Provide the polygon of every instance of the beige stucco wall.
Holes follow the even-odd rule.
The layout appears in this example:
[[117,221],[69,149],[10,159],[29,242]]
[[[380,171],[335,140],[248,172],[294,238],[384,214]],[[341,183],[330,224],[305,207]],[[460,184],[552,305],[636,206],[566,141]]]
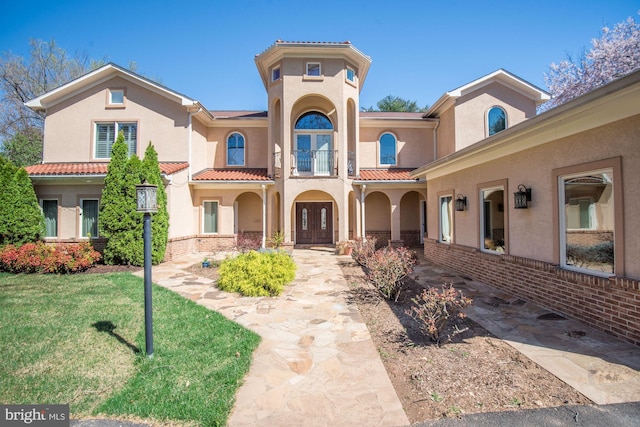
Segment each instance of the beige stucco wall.
[[[637,261],[640,250],[640,239],[636,238],[635,230],[640,229],[640,199],[634,195],[640,184],[640,175],[637,170],[640,160],[637,137],[640,133],[640,116],[631,118],[558,140],[503,158],[498,159],[439,178],[428,180],[428,236],[436,240],[438,233],[438,214],[437,193],[449,189],[454,189],[456,194],[464,194],[467,198],[467,211],[455,213],[454,243],[472,247],[478,247],[480,205],[477,183],[507,180],[505,213],[507,214],[509,235],[508,250],[510,254],[558,264],[558,238],[554,234],[554,188],[557,184],[553,178],[553,170],[619,156],[622,160],[622,182],[614,182],[614,186],[622,185],[624,194],[623,201],[617,199],[616,204],[624,205],[624,236],[616,235],[615,239],[624,239],[625,271],[627,277],[640,278],[640,265]],[[532,189],[532,201],[527,209],[514,210],[513,205],[513,193],[517,191],[518,184],[523,184]]]
[[244,136],[245,140],[245,167],[252,168],[267,168],[270,160],[268,153],[268,135],[267,120],[262,120],[257,124],[253,124],[249,127],[241,123],[237,125],[229,124],[230,120],[225,120],[223,125],[209,128],[207,134],[207,144],[206,148],[207,158],[207,164],[202,168],[223,168],[227,167],[227,161],[226,142],[229,135],[236,132]]
[[[95,122],[107,121],[138,122],[138,144],[137,153],[141,158],[150,140],[154,145],[161,161],[186,161],[188,156],[187,134],[188,113],[179,103],[172,101],[119,77],[115,77],[107,81],[83,91],[76,95],[55,105],[48,109],[45,124],[44,163],[64,162],[108,161],[108,159],[95,159]],[[107,103],[107,93],[109,88],[125,90],[125,108],[108,108]]]
[[380,127],[360,127],[359,158],[358,164],[360,168],[377,168],[382,166],[378,163],[379,157],[379,138],[385,133],[391,133],[397,138],[397,156],[396,160],[397,164],[391,167],[408,168],[416,168],[433,161],[433,129],[420,127],[421,123],[417,121],[414,128],[402,128],[392,123],[385,125],[382,120]]
[[456,151],[488,137],[487,118],[488,111],[495,106],[503,107],[507,116],[507,127],[511,127],[520,122],[535,115],[536,109],[534,101],[527,97],[514,91],[499,83],[494,82],[456,100],[455,113],[455,141]]
[[437,130],[437,152],[436,154],[437,158],[441,158],[455,151],[455,140],[456,118],[454,105],[441,113],[439,124]]

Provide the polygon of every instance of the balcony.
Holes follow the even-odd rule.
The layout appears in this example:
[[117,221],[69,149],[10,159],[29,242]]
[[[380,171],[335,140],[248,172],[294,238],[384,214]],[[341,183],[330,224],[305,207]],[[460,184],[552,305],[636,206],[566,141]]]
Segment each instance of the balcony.
[[[334,177],[338,176],[338,150],[292,150],[291,155],[291,176],[314,177]],[[273,169],[275,178],[282,178],[282,152],[277,152],[273,154]],[[355,153],[349,151],[348,156],[347,172],[350,177],[354,176],[355,166]]]

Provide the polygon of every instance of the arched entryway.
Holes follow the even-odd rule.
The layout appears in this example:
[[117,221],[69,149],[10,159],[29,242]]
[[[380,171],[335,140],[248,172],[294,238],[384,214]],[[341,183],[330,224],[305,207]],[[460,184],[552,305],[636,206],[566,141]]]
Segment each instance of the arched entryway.
[[335,204],[329,195],[321,191],[314,190],[303,193],[294,201],[293,211],[295,238],[295,244],[330,244],[334,243],[335,216],[334,211]]

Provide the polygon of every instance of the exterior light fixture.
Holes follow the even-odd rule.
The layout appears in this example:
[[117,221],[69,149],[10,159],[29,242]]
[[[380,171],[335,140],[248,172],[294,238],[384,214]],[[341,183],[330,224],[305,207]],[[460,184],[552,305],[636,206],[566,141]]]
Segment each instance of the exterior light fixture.
[[527,189],[524,185],[520,184],[518,187],[518,191],[514,193],[514,205],[515,209],[528,209],[528,202],[532,201],[531,194],[531,188]]
[[466,198],[467,197],[460,194],[456,197],[455,206],[456,211],[465,211],[467,202]]
[[148,358],[153,358],[153,337],[152,314],[152,289],[151,285],[152,281],[151,275],[152,251],[151,226],[151,213],[158,212],[157,201],[157,186],[149,184],[145,180],[145,184],[136,185],[136,195],[137,211],[144,214],[143,230],[144,248],[144,295],[145,317],[145,335],[146,353]]
[[148,184],[146,181],[142,184],[136,185],[136,189],[137,211],[145,213],[154,213],[158,211],[157,202],[157,185]]

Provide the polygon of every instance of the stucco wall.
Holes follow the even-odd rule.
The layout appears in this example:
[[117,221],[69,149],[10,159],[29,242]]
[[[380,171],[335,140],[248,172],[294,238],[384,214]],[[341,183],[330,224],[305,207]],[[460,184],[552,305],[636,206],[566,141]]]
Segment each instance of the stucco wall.
[[411,168],[416,168],[433,161],[433,130],[428,128],[408,128],[394,127],[393,123],[386,126],[383,121],[379,127],[360,127],[359,156],[359,168],[374,168],[381,167],[379,163],[379,139],[383,134],[388,132],[396,136],[397,142],[397,156],[396,160],[397,164],[390,167]]
[[[479,235],[479,213],[480,205],[477,187],[478,183],[506,180],[507,204],[504,208],[508,214],[509,242],[509,254],[558,264],[558,238],[554,234],[554,182],[553,169],[561,168],[620,156],[622,161],[622,182],[614,183],[623,187],[624,201],[615,201],[624,205],[623,216],[625,235],[615,237],[624,240],[624,257],[625,273],[627,277],[640,278],[640,265],[637,261],[640,250],[640,239],[634,238],[634,230],[640,229],[640,199],[633,194],[640,185],[640,176],[637,172],[637,166],[640,162],[640,152],[637,145],[637,136],[640,132],[640,117],[635,117],[568,137],[503,158],[493,160],[474,167],[465,169],[445,177],[428,180],[428,236],[437,238],[438,222],[437,193],[447,189],[454,189],[456,194],[464,194],[467,198],[467,211],[454,213],[455,219],[454,243],[471,247],[478,247]],[[527,209],[514,210],[513,205],[513,193],[517,191],[518,184],[523,184],[532,189],[532,201]]]
[[[138,157],[142,157],[150,140],[154,144],[160,161],[186,161],[188,156],[187,137],[188,112],[178,103],[167,99],[119,77],[115,77],[94,87],[88,89],[48,109],[45,123],[44,158],[45,163],[65,162],[108,161],[108,159],[95,159],[95,122],[110,121],[137,122]],[[125,90],[125,108],[107,108],[107,93],[109,88]]]

